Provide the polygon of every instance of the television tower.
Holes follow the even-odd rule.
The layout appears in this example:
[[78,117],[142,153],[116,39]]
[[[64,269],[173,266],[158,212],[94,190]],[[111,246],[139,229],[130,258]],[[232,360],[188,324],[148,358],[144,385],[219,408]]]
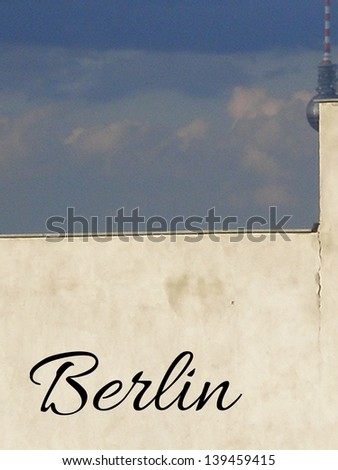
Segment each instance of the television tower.
[[336,90],[336,64],[333,64],[331,60],[331,43],[330,32],[331,10],[331,0],[324,0],[324,52],[322,60],[318,67],[318,85],[316,89],[317,93],[308,104],[306,111],[307,119],[312,128],[314,128],[317,132],[319,129],[319,102],[332,98],[338,98]]

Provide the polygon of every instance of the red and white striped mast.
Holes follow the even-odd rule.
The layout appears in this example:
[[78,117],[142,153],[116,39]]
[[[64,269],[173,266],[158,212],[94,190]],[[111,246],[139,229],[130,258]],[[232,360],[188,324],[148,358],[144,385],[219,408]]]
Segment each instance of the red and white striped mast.
[[332,63],[331,56],[331,0],[324,0],[324,52],[322,60],[318,66],[318,85],[316,89],[317,93],[308,104],[306,112],[307,118],[309,123],[317,132],[319,128],[319,102],[331,99],[338,100],[337,88],[336,65]]
[[324,53],[322,63],[325,64],[331,64],[331,33],[330,29],[331,17],[331,0],[325,0],[324,13]]

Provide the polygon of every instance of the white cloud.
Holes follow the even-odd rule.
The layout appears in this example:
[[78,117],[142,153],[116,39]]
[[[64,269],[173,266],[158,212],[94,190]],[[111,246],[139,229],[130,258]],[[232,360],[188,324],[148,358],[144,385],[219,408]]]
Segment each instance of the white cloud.
[[76,128],[65,138],[64,143],[71,146],[84,155],[96,156],[97,155],[112,155],[115,153],[131,147],[133,143],[140,146],[146,140],[150,130],[147,124],[139,121],[126,119],[121,122],[111,122],[106,125],[86,128]]
[[[280,204],[297,206],[302,204],[299,191],[299,187],[305,184],[304,167],[315,169],[315,161],[309,162],[308,158],[316,149],[312,147],[314,142],[314,135],[306,122],[305,113],[305,105],[311,96],[309,92],[299,91],[284,99],[277,99],[270,95],[267,89],[236,87],[233,91],[227,110],[228,114],[236,120],[231,137],[231,147],[236,155],[244,171],[250,172],[252,176],[256,175],[255,184],[251,184],[251,195],[259,206]],[[308,181],[308,185],[315,185],[316,180]]]
[[43,125],[52,112],[51,108],[38,108],[14,117],[2,115],[0,122],[0,161],[3,163],[14,163],[30,158],[39,149],[45,144],[46,136]]
[[180,139],[182,143],[184,148],[187,148],[192,142],[200,140],[206,138],[207,133],[209,125],[205,120],[201,119],[195,119],[190,123],[182,127],[177,131],[176,135]]
[[243,118],[253,119],[260,115],[272,117],[279,113],[283,105],[282,100],[268,97],[266,90],[261,88],[253,88],[235,87],[233,91],[232,97],[227,109],[230,115],[236,120]]
[[[11,65],[3,75],[2,102],[4,117],[0,123],[0,160],[13,168],[13,173],[21,174],[24,160],[27,167],[34,167],[37,175],[41,174],[41,161],[59,159],[58,179],[71,168],[98,174],[96,181],[106,177],[114,181],[108,188],[125,186],[125,194],[131,194],[137,201],[143,192],[148,194],[148,200],[162,201],[163,206],[175,203],[190,205],[196,213],[201,207],[220,204],[233,213],[246,206],[252,213],[269,203],[298,204],[303,213],[307,203],[304,188],[316,185],[315,171],[316,139],[305,119],[305,105],[313,93],[305,90],[316,85],[316,58],[312,51],[281,55],[257,53],[254,57],[242,54],[213,56],[184,53],[149,53],[141,51],[66,51],[50,48],[22,48],[4,47],[0,52],[0,58]],[[79,175],[78,188],[82,184]]]

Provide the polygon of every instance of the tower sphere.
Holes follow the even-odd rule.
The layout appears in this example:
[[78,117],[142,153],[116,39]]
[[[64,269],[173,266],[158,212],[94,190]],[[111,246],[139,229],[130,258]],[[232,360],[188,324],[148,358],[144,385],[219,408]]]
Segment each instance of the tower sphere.
[[306,116],[308,121],[310,125],[314,130],[319,131],[319,109],[320,95],[317,94],[310,100],[307,106],[306,111]]

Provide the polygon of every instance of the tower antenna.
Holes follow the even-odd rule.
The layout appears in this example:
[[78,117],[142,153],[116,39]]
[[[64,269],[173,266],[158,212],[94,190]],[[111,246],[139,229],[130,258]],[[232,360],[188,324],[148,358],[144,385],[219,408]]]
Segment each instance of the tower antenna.
[[336,87],[336,65],[332,63],[331,52],[331,0],[324,0],[324,51],[322,60],[318,67],[318,84],[316,89],[317,93],[308,104],[306,113],[309,124],[317,131],[319,130],[319,102],[332,98],[338,98]]
[[324,53],[323,57],[322,64],[331,64],[331,37],[330,33],[331,13],[331,0],[325,0],[324,11]]

